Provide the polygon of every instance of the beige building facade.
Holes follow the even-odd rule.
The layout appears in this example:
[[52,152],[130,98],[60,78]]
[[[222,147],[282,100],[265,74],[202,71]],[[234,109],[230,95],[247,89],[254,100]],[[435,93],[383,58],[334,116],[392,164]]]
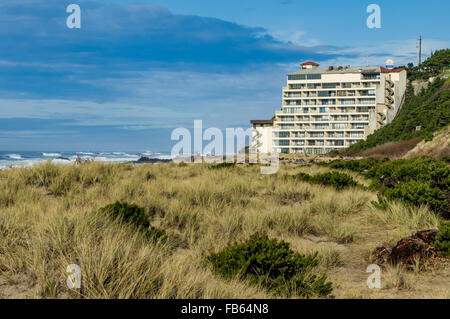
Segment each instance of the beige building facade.
[[336,67],[321,68],[317,63],[311,62],[302,63],[299,71],[287,75],[287,84],[282,91],[282,108],[276,112],[272,120],[252,120],[253,127],[252,138],[250,148],[253,152],[264,153],[288,153],[325,154],[331,151],[344,149],[365,138],[379,128],[391,122],[397,114],[405,98],[406,86],[406,70],[393,68],[391,61],[387,61],[387,67]]

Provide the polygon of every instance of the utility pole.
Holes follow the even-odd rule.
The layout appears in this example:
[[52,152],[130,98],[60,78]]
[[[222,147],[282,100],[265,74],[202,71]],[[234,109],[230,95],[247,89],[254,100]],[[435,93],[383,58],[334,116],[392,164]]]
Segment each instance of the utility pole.
[[418,40],[417,46],[418,50],[417,55],[417,66],[420,67],[421,63],[421,58],[422,42],[422,37],[420,36]]

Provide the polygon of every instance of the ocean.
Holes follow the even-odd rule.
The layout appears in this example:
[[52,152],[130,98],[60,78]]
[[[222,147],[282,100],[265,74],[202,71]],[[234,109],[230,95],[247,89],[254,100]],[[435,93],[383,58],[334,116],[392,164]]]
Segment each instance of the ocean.
[[50,160],[54,163],[68,163],[66,164],[74,163],[77,157],[78,156],[84,160],[89,159],[100,162],[131,162],[136,161],[142,157],[146,157],[154,159],[173,159],[169,153],[160,153],[148,151],[142,152],[112,152],[107,151],[101,152],[65,152],[51,151],[45,152],[21,151],[0,151],[0,169],[5,169],[9,167],[27,167]]

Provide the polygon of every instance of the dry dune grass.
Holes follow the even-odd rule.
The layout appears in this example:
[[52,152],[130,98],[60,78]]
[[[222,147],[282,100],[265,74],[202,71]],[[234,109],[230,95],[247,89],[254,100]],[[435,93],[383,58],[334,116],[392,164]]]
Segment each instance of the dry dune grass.
[[[375,193],[359,189],[337,191],[332,188],[310,184],[283,177],[301,171],[314,174],[328,169],[316,166],[302,167],[284,164],[276,175],[261,175],[257,165],[240,165],[231,168],[211,169],[207,165],[195,164],[184,166],[173,164],[133,166],[129,164],[108,164],[92,163],[75,166],[46,164],[33,167],[0,171],[0,297],[41,298],[273,298],[265,290],[241,280],[225,280],[215,275],[209,265],[204,262],[206,255],[237,241],[245,240],[255,232],[264,232],[271,236],[288,241],[297,252],[319,252],[320,267],[333,283],[335,297],[391,298],[432,296],[438,298],[448,298],[448,267],[435,271],[407,273],[403,270],[386,272],[386,286],[378,292],[368,289],[366,283],[370,249],[384,242],[394,242],[413,230],[438,227],[439,219],[425,208],[411,209],[399,203],[392,203],[387,211],[377,210],[369,203],[377,198]],[[117,223],[106,216],[97,213],[98,209],[118,200],[138,204],[150,214],[153,226],[165,229],[170,239],[164,243],[151,243],[129,225]],[[78,290],[69,290],[66,285],[66,266],[77,263],[82,269],[82,287]],[[404,276],[404,282],[397,283],[395,274]]]
[[441,158],[445,156],[450,156],[450,124],[435,134],[434,138],[430,141],[422,141],[404,155],[404,158],[408,158],[407,159],[420,156],[431,156],[437,158]]

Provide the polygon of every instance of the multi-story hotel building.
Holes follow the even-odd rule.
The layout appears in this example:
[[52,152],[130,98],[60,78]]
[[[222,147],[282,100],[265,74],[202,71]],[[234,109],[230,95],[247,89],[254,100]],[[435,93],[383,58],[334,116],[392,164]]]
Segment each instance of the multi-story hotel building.
[[253,128],[251,149],[260,153],[291,153],[322,154],[348,147],[360,140],[364,139],[375,130],[391,122],[397,114],[404,100],[406,88],[406,71],[402,69],[394,69],[392,61],[388,60],[385,67],[336,67],[321,68],[315,62],[308,62],[301,64],[301,69],[296,72],[287,75],[287,85],[283,87],[282,98],[282,109],[275,112],[275,116],[270,120],[252,120]]

